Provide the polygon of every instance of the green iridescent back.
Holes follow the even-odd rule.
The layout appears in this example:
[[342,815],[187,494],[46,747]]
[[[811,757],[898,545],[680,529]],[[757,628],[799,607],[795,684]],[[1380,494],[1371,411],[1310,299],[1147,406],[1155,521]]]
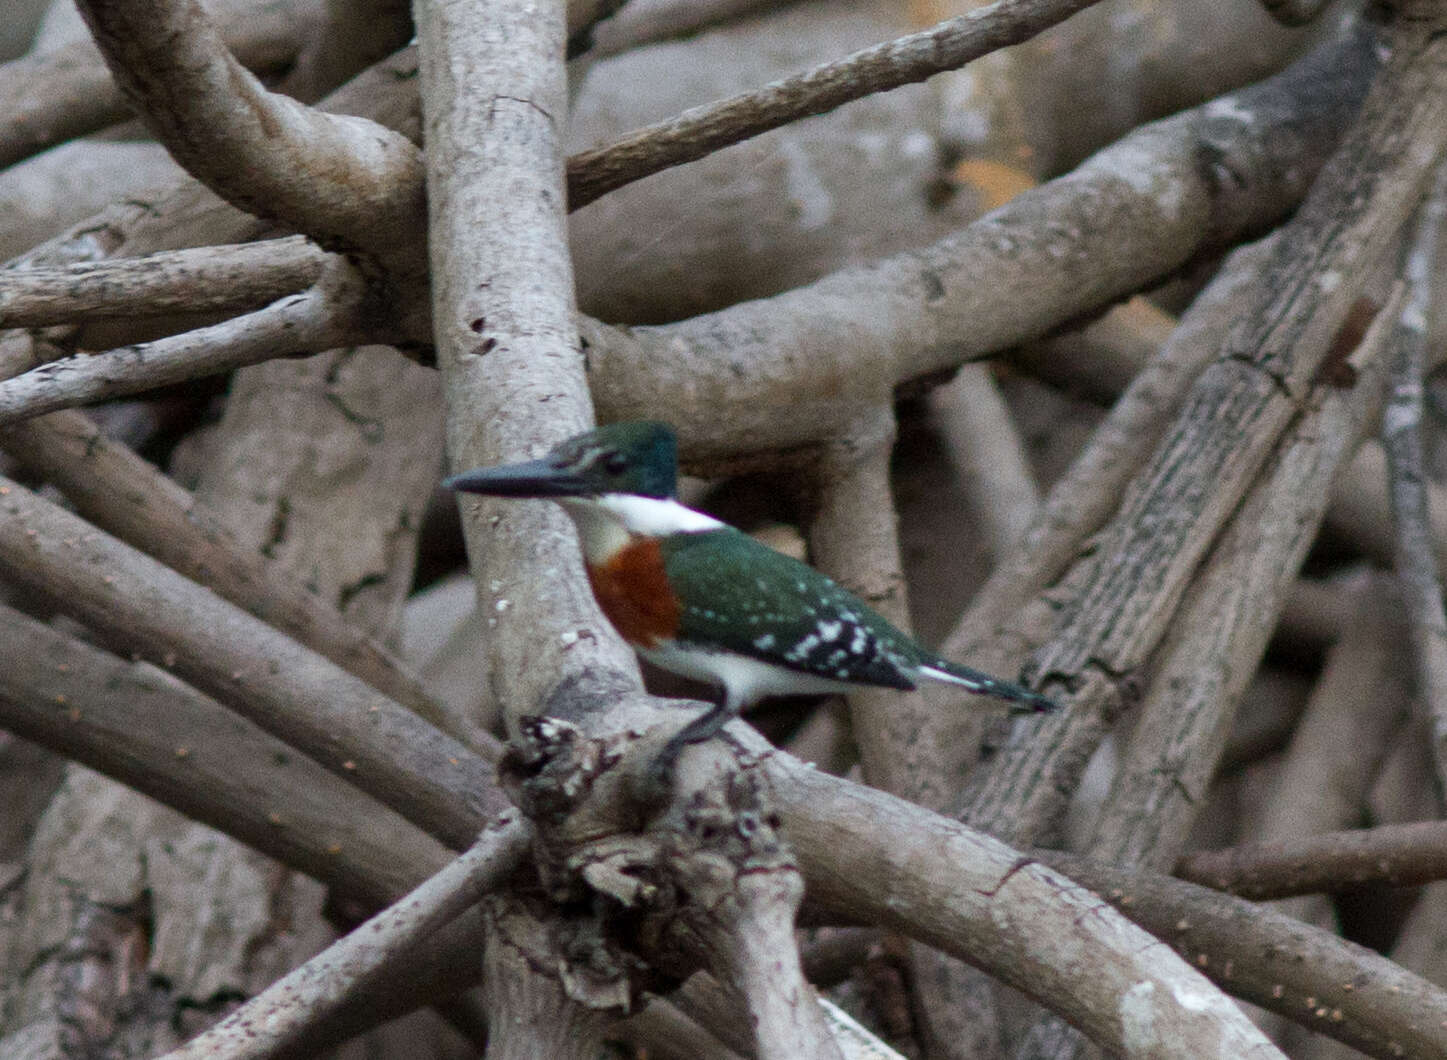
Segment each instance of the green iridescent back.
[[719,648],[830,679],[907,689],[916,687],[907,672],[928,661],[913,642],[906,639],[860,599],[810,567],[764,546],[732,527],[712,531],[672,535],[661,542],[667,576],[683,600],[678,639],[703,647]]

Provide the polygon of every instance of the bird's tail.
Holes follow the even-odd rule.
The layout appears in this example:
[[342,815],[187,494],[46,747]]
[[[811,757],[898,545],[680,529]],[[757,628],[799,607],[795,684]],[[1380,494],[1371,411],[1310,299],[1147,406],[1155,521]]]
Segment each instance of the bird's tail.
[[1018,684],[1000,679],[979,671],[936,657],[920,667],[918,672],[921,676],[942,682],[961,686],[974,693],[993,696],[1013,703],[1012,713],[1049,713],[1059,709],[1057,704],[1049,698],[1025,688]]

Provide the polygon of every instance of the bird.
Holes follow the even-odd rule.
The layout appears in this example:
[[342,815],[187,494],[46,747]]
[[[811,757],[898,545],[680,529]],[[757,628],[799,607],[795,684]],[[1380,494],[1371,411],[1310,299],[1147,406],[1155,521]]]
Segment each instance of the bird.
[[560,503],[577,528],[587,576],[602,613],[639,656],[665,670],[715,686],[720,700],[669,739],[652,766],[656,779],[669,776],[683,747],[708,740],[744,709],[771,696],[843,692],[871,686],[911,691],[927,680],[1010,702],[1015,713],[1051,713],[1058,705],[1040,693],[948,660],[926,649],[826,575],[677,500],[677,438],[672,426],[659,420],[631,420],[602,426],[565,440],[538,460],[469,470],[443,481],[450,490],[497,497],[546,499]]

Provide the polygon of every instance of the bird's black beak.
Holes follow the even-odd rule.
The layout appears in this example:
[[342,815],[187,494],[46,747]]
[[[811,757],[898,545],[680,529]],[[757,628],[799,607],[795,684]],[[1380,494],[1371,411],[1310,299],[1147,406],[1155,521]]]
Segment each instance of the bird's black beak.
[[545,459],[495,467],[474,469],[448,478],[442,484],[445,488],[457,491],[502,497],[525,498],[548,498],[586,495],[591,492],[587,483],[578,475]]

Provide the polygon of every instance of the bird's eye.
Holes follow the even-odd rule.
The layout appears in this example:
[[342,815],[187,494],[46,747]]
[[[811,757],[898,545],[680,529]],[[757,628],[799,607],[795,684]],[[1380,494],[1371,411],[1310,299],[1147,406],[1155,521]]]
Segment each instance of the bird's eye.
[[622,454],[616,453],[610,453],[604,458],[603,467],[609,474],[616,475],[623,473],[627,468],[628,464],[626,459]]

